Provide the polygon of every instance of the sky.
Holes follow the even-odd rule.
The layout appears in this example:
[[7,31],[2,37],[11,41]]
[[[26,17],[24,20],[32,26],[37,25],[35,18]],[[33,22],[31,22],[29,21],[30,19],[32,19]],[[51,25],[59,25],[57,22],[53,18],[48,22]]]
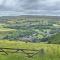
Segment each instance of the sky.
[[0,0],[0,16],[12,16],[25,15],[47,15],[60,16],[60,0]]

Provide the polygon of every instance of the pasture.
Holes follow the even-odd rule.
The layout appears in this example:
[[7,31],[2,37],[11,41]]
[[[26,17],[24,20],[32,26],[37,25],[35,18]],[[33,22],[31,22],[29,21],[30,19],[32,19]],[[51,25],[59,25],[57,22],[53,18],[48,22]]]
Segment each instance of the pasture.
[[[33,49],[31,50],[35,49],[33,50],[39,50],[43,49],[43,53],[41,50],[40,52],[36,54],[32,57],[28,58],[30,57],[26,57],[28,56],[22,52],[20,53],[8,53],[8,55],[3,54],[5,53],[0,52],[0,60],[60,60],[60,45],[56,44],[51,44],[37,43],[31,43],[29,42],[27,43],[19,41],[15,41],[3,40],[5,41],[1,40],[0,41],[0,48],[20,48],[24,49],[22,48],[27,49]],[[27,52],[28,52],[28,51],[27,50]]]

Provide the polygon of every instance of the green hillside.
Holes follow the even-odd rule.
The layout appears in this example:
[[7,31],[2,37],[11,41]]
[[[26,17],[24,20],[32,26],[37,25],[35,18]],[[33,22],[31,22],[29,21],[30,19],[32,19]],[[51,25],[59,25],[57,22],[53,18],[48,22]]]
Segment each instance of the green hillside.
[[[59,60],[60,58],[60,45],[53,44],[49,44],[37,43],[28,43],[17,41],[7,41],[9,40],[2,41],[1,39],[0,44],[0,48],[19,48],[32,49],[39,50],[43,49],[43,53],[41,50],[38,54],[36,54],[32,57],[31,58],[27,57],[27,55],[22,52],[20,53],[8,53],[8,55],[5,55],[5,53],[0,52],[0,60]],[[9,51],[11,50],[6,50]],[[28,51],[27,50],[27,52],[28,52]]]
[[[29,16],[25,15],[21,15],[23,16],[4,16],[0,17],[0,60],[60,60],[60,44],[59,46],[60,42],[60,17],[58,16],[33,16],[27,15]],[[2,51],[2,48],[12,48],[13,50],[8,50],[4,49]],[[27,51],[29,50],[39,50],[37,54],[36,51]],[[21,52],[19,49],[24,49],[25,49],[25,51],[21,50]],[[32,57],[31,54],[32,54],[34,55]],[[13,49],[18,49],[16,50]],[[16,52],[18,51],[20,52]],[[36,53],[34,54],[32,53]]]

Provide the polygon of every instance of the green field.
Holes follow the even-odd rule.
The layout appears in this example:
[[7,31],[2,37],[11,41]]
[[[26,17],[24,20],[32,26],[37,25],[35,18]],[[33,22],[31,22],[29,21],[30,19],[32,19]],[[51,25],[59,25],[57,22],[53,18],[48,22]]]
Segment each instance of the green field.
[[[43,49],[44,50],[43,54],[42,52],[40,52],[32,57],[30,58],[27,57],[23,52],[21,53],[9,53],[9,55],[4,55],[4,53],[0,53],[0,60],[60,60],[60,45],[55,44],[57,45],[54,44],[50,44],[36,43],[29,43],[28,41],[28,43],[17,41],[10,41],[6,40],[2,41],[1,39],[0,44],[0,48],[19,48],[32,49],[38,50]],[[28,52],[28,51],[27,50],[27,52]]]

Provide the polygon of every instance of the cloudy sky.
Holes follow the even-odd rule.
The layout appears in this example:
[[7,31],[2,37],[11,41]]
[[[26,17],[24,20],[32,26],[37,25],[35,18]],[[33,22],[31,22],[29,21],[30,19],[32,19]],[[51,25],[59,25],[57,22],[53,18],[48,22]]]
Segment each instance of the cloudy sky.
[[12,15],[14,16],[19,15],[27,15],[25,14],[32,15],[53,15],[60,16],[60,0],[0,0],[0,16],[4,16],[5,14],[5,16]]

